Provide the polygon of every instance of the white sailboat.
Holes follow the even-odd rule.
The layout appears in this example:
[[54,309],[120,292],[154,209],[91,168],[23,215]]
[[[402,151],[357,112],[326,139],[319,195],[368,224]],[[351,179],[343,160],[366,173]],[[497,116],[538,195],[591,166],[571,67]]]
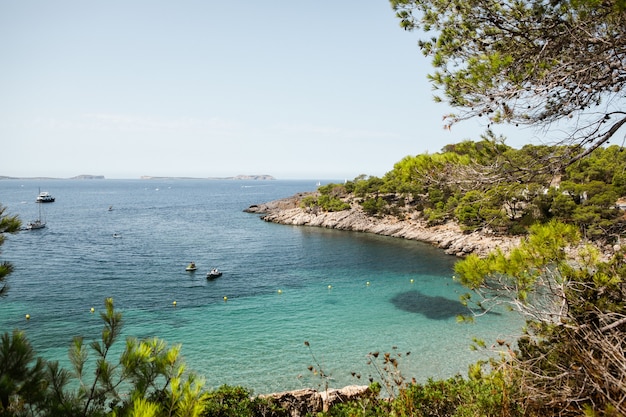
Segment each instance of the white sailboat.
[[45,222],[42,218],[42,211],[41,204],[39,204],[39,216],[37,219],[27,223],[26,228],[28,230],[33,230],[45,228],[46,224]]

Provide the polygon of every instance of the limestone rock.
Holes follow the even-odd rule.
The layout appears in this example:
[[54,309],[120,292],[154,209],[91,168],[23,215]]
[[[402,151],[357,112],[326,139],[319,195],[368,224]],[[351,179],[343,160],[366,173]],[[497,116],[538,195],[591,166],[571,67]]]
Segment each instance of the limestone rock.
[[300,390],[290,391],[286,392],[269,394],[260,396],[260,398],[264,398],[279,405],[282,408],[288,411],[291,417],[298,417],[316,413],[323,409],[322,399],[318,392],[312,389],[302,389]]
[[284,409],[288,411],[291,417],[302,417],[308,414],[313,415],[322,411],[326,412],[333,406],[339,403],[362,399],[370,394],[371,392],[368,386],[362,386],[352,385],[339,389],[331,389],[321,392],[311,389],[303,389],[265,395],[261,395],[260,398],[264,398],[275,403]]
[[316,193],[302,193],[288,198],[249,207],[246,212],[262,214],[262,219],[269,222],[291,225],[321,227],[370,233],[425,242],[429,243],[444,250],[446,253],[462,257],[472,253],[483,256],[498,248],[506,252],[518,244],[521,239],[510,236],[500,236],[488,231],[464,232],[458,224],[453,222],[434,226],[428,226],[425,221],[416,216],[400,219],[394,216],[387,216],[380,218],[369,216],[363,211],[358,203],[351,203],[351,209],[337,212],[325,212],[300,207],[300,202],[304,197]]

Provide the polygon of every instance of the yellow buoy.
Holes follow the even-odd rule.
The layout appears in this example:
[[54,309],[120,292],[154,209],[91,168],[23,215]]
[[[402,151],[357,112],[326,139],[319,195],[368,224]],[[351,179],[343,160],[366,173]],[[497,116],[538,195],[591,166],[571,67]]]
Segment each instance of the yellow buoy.
[[332,287],[332,285],[328,285],[328,289],[331,289]]
[[93,313],[95,312],[95,309],[92,307],[91,306],[90,312]]
[[26,314],[25,317],[28,321],[30,319],[30,315],[28,314]]
[[176,300],[175,302],[174,300],[172,304],[174,305],[172,306],[174,306],[178,305],[177,304]]
[[368,282],[367,280],[366,285],[369,286],[370,284],[369,280]]
[[277,292],[279,293],[277,294],[282,294],[282,290],[280,289],[279,288]]
[[410,282],[413,283],[414,283],[414,279],[411,279]]
[[229,299],[227,298],[229,297],[225,296],[223,297],[224,301],[227,301]]

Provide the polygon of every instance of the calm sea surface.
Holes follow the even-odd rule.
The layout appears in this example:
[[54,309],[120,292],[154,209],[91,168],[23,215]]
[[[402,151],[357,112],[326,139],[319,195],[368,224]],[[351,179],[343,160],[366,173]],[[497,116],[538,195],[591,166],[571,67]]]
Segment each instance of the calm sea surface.
[[[464,289],[452,280],[454,257],[423,243],[358,233],[266,223],[253,214],[242,212],[248,206],[316,189],[315,181],[145,180],[0,180],[0,203],[25,222],[37,218],[40,205],[48,227],[7,236],[0,259],[12,262],[16,271],[8,277],[9,295],[0,300],[0,332],[23,329],[41,357],[68,365],[67,354],[72,337],[80,334],[88,341],[98,339],[103,325],[98,314],[106,297],[112,297],[124,318],[124,336],[159,337],[171,345],[180,343],[187,367],[204,376],[209,389],[225,384],[246,386],[258,394],[309,387],[320,388],[325,383],[307,369],[309,365],[320,366],[331,376],[330,387],[367,383],[367,375],[377,376],[365,357],[370,351],[412,353],[399,360],[404,375],[422,381],[466,373],[467,365],[485,357],[469,349],[472,336],[482,337],[488,342],[517,333],[521,323],[515,315],[503,314],[480,318],[475,325],[457,324],[454,317],[464,311],[457,300]],[[34,202],[40,188],[56,197],[56,202],[41,205]],[[206,274],[213,266],[222,269],[223,277],[207,281]],[[184,271],[187,262],[194,260],[199,268],[194,274]],[[352,372],[363,375],[359,381]],[[303,342],[310,342],[311,352]]]

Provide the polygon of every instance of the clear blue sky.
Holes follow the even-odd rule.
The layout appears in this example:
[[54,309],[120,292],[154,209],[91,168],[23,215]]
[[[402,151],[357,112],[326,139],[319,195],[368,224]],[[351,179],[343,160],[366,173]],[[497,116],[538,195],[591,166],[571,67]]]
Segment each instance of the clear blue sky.
[[[387,0],[318,0],[314,1],[132,0],[91,1],[81,0],[0,0],[0,132],[2,155],[0,175],[69,177],[82,174],[104,175],[108,178],[136,178],[142,175],[208,177],[247,174],[269,174],[281,179],[351,179],[360,174],[381,176],[405,156],[438,151],[446,144],[478,138],[484,127],[472,121],[455,126],[450,132],[443,129],[442,116],[450,110],[445,105],[433,103],[431,86],[425,77],[431,66],[417,48],[417,34],[402,31]],[[529,131],[517,133],[520,138],[530,137]],[[507,144],[519,146],[510,135]]]

